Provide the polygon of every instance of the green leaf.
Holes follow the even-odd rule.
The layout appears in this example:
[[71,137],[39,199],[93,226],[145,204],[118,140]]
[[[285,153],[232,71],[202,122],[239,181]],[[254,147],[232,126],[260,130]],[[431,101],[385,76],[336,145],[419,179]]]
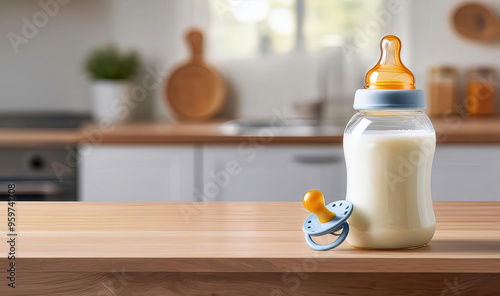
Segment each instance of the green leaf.
[[87,57],[85,63],[85,69],[93,79],[124,80],[132,79],[136,74],[138,70],[140,61],[138,52],[132,50],[125,52],[120,52],[116,45],[111,44],[94,49]]

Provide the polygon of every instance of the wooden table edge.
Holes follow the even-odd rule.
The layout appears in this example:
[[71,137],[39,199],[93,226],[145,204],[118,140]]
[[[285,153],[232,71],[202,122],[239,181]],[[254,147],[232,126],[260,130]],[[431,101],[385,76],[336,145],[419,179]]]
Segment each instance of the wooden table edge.
[[[500,274],[500,259],[480,258],[456,259],[446,259],[410,258],[406,259],[386,258],[329,258],[325,259],[307,258],[17,258],[16,263],[22,272],[109,272],[123,269],[132,272],[202,272],[218,273],[231,272],[244,273],[248,272],[269,273],[291,272],[295,270],[311,273],[442,273],[487,273]],[[0,264],[4,265],[8,260],[2,257]]]

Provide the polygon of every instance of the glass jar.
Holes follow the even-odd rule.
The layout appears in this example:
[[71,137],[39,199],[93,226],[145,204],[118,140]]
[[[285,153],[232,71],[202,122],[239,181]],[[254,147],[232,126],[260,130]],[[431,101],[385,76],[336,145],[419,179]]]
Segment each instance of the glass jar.
[[467,72],[467,88],[466,109],[469,115],[491,115],[494,113],[496,96],[496,73],[495,69],[489,68],[475,68],[477,69],[472,69]]
[[[346,241],[356,247],[374,249],[387,249],[414,248],[426,245],[434,235],[436,225],[431,196],[431,170],[436,142],[435,132],[429,119],[423,111],[425,106],[406,111],[403,107],[385,109],[379,106],[373,110],[359,109],[346,126],[343,143],[347,169],[347,199],[354,204],[354,211],[349,219],[350,231]],[[417,92],[415,90],[399,92]],[[373,92],[366,95],[373,96]],[[370,90],[361,90],[365,93]]]
[[429,74],[427,105],[428,105],[427,112],[430,116],[434,116],[449,115],[453,114],[458,103],[458,97],[459,95],[458,90],[459,80],[458,71],[455,67],[447,66],[443,66],[441,67],[434,67],[430,69]]

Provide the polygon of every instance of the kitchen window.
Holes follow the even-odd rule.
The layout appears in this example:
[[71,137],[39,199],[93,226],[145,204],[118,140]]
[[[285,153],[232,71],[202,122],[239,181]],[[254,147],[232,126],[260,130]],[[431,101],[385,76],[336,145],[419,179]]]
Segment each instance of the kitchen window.
[[[381,10],[386,0],[336,0],[330,1],[318,0],[209,0],[209,32],[211,40],[211,51],[215,56],[248,57],[259,55],[283,54],[295,52],[318,52],[326,46],[340,42],[355,45],[353,38],[357,31],[365,29],[367,20],[373,20],[373,13]],[[372,40],[369,42],[376,42],[379,40]]]

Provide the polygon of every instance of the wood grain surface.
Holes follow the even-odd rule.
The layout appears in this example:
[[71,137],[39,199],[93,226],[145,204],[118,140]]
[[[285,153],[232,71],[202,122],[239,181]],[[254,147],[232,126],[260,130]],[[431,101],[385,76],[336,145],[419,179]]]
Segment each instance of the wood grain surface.
[[297,295],[306,296],[334,295],[377,296],[401,295],[408,296],[438,295],[447,296],[480,296],[484,295],[497,296],[500,291],[500,274],[481,274],[433,273],[429,274],[415,273],[396,274],[392,273],[315,273],[299,272],[275,273],[132,273],[122,269],[107,273],[22,273],[20,281],[16,290],[0,286],[0,295],[11,295],[34,296],[46,295],[57,296],[78,295],[93,296],[97,295],[110,296],[157,296],[161,295],[172,296],[201,295],[214,296],[256,296],[260,295],[271,296]]
[[[430,244],[424,248],[408,251],[371,251],[354,248],[345,243],[335,250],[327,252],[313,251],[306,246],[301,226],[308,214],[300,203],[168,203],[59,203],[55,202],[39,203],[17,203],[17,214],[19,238],[19,261],[25,271],[60,272],[64,271],[93,272],[104,272],[123,267],[132,272],[282,272],[294,266],[314,263],[316,272],[452,272],[457,273],[496,272],[500,269],[500,202],[435,202],[435,208],[438,224],[436,233]],[[0,253],[7,253],[7,244],[0,244]],[[6,232],[7,223],[0,223],[0,231]],[[6,221],[6,211],[1,211],[0,221]],[[0,263],[5,263],[7,258],[1,258]]]
[[[17,274],[17,286],[15,290],[7,287],[7,280],[0,281],[0,295],[339,295],[500,295],[500,202],[434,202],[438,224],[435,236],[428,246],[414,250],[393,250],[379,251],[356,249],[345,243],[338,248],[327,252],[315,252],[306,246],[300,226],[308,214],[299,202],[277,203],[99,203],[53,202],[39,203],[25,202],[16,204],[18,241]],[[0,253],[7,254],[7,243],[1,243]],[[7,230],[7,223],[0,223],[0,231],[5,234]],[[8,265],[4,255],[0,260],[0,268]],[[0,211],[0,221],[6,221],[6,211]]]

